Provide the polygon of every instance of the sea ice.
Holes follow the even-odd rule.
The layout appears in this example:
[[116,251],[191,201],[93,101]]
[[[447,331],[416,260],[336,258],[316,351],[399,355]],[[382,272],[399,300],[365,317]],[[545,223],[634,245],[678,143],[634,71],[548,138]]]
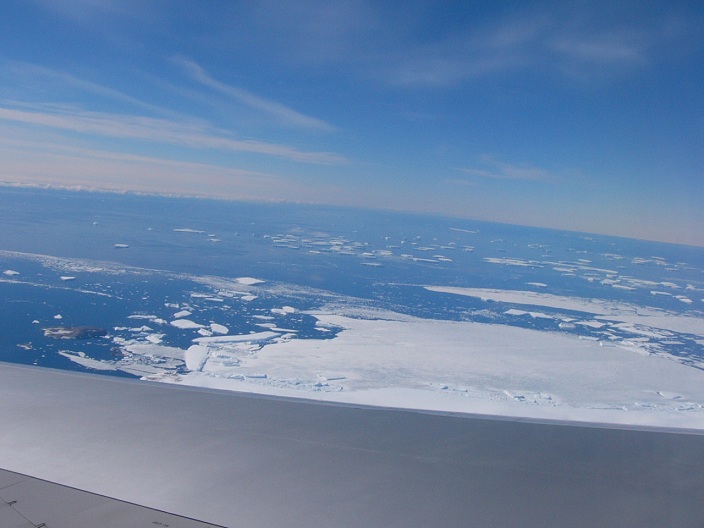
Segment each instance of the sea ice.
[[227,334],[229,333],[229,329],[225,326],[217,323],[210,323],[210,328],[213,333],[220,334]]
[[248,277],[240,277],[235,279],[235,280],[238,284],[247,285],[253,285],[258,284],[266,282],[264,281],[259,279]]
[[189,228],[174,228],[173,231],[175,232],[192,233],[201,234],[205,233],[205,231]]
[[204,326],[187,319],[177,319],[169,323],[173,326],[182,329],[197,329],[202,328]]
[[508,265],[510,266],[527,267],[539,268],[543,266],[538,263],[530,261],[526,261],[521,259],[511,258],[504,258],[488,257],[483,260],[489,263]]
[[59,354],[75,363],[88,368],[105,371],[113,371],[117,370],[117,367],[110,363],[105,362],[86,357],[85,354],[81,355],[72,352],[64,351],[59,351]]
[[[274,332],[194,339],[194,343],[208,349],[211,357],[218,354],[218,347],[258,338],[262,346],[252,349],[255,354],[245,355],[228,367],[225,359],[216,366],[181,376],[181,383],[217,388],[306,397],[335,401],[416,408],[580,420],[599,420],[618,423],[651,423],[664,420],[686,426],[704,427],[704,372],[655,355],[632,353],[637,350],[622,346],[602,347],[598,339],[586,339],[519,328],[468,322],[435,321],[388,313],[389,319],[364,319],[314,312],[321,325],[344,329],[332,340],[293,339],[277,342]],[[688,404],[687,414],[673,403],[658,393],[678,393]],[[339,378],[322,392],[314,387],[322,378]],[[461,391],[430,391],[439,385],[463,387]],[[199,359],[206,353],[197,349]]]
[[601,320],[608,321],[627,322],[664,330],[704,335],[704,318],[690,315],[681,315],[657,309],[598,299],[588,299],[525,291],[503,290],[476,288],[425,286],[428,290],[437,292],[468,296],[492,301],[523,305],[541,306],[558,309],[583,312],[595,315]]
[[168,358],[183,360],[184,358],[185,351],[179,348],[152,343],[129,343],[123,347],[125,351],[135,355]]
[[186,368],[192,371],[201,371],[208,357],[208,349],[206,346],[196,345],[191,345],[185,353],[185,358]]
[[196,343],[205,345],[214,344],[220,345],[233,343],[250,342],[267,341],[280,335],[277,333],[269,331],[265,332],[261,332],[246,334],[236,335],[220,336],[197,338],[193,340]]
[[281,308],[272,308],[270,311],[275,314],[280,315],[287,315],[292,314],[296,312],[296,309],[292,307],[288,306],[284,306]]
[[145,339],[149,342],[153,344],[160,344],[164,338],[165,334],[149,334],[151,335],[147,335]]
[[606,324],[602,322],[596,321],[576,321],[575,324],[596,329],[604,328],[603,327],[607,325]]

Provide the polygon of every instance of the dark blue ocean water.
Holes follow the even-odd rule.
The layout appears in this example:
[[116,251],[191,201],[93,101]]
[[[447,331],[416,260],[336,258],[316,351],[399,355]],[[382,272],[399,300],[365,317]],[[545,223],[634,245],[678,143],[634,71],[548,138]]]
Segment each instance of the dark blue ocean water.
[[[524,305],[485,302],[478,298],[428,292],[423,285],[531,291],[573,297],[604,299],[704,318],[704,248],[691,247],[458,219],[295,204],[259,204],[137,195],[8,188],[0,188],[0,286],[0,360],[76,369],[84,369],[58,354],[60,350],[80,351],[97,360],[120,356],[111,338],[71,341],[44,338],[42,328],[49,326],[99,326],[110,330],[110,336],[134,337],[144,321],[129,316],[152,315],[167,319],[182,306],[190,307],[202,321],[225,324],[233,334],[263,331],[257,324],[271,315],[271,308],[289,305],[300,311],[285,320],[301,337],[332,338],[314,330],[315,318],[299,312],[331,302],[350,302],[422,317],[513,325],[604,339],[603,331],[586,326],[559,328],[560,317],[584,318],[584,314],[538,307],[533,309],[559,318],[519,317],[505,314],[508,309],[534,310]],[[236,299],[206,300],[216,290],[196,279],[205,276],[230,278],[255,277],[267,282],[257,299],[244,303]],[[693,363],[704,355],[701,338],[691,334],[670,334],[652,341],[660,349]],[[148,331],[165,333],[164,344],[187,348],[195,335],[165,325]],[[107,271],[88,271],[70,259],[113,263]],[[609,331],[614,338],[629,338],[628,333],[612,327]],[[75,276],[75,280],[63,281],[60,276]],[[46,260],[37,254],[60,258]]]

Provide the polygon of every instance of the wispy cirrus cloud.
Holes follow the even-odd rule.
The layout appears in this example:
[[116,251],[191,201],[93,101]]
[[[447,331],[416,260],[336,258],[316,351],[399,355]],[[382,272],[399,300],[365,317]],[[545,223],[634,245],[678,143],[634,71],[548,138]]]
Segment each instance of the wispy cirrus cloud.
[[636,63],[644,60],[647,52],[647,40],[645,35],[633,32],[619,32],[615,31],[605,34],[597,34],[576,36],[572,35],[560,35],[551,42],[551,47],[558,53],[573,60],[599,64]]
[[447,184],[459,186],[464,187],[476,187],[477,183],[468,179],[464,178],[448,178],[443,181]]
[[131,107],[147,111],[156,115],[179,117],[184,116],[174,111],[164,107],[147,102],[108,86],[78,77],[70,73],[39,65],[20,61],[2,61],[2,67],[6,76],[11,76],[17,83],[18,79],[24,85],[41,87],[44,91],[48,88],[59,93],[69,90],[83,94],[95,95],[104,100],[123,103]]
[[49,133],[42,137],[42,150],[36,151],[37,142],[31,132],[19,129],[12,130],[12,125],[0,122],[0,158],[3,162],[0,174],[0,185],[79,189],[103,191],[148,193],[175,196],[204,197],[223,199],[265,201],[302,201],[308,203],[325,202],[332,197],[354,195],[333,182],[322,182],[312,186],[307,178],[296,174],[295,170],[284,174],[248,169],[213,163],[177,160],[154,156],[111,151],[76,145],[62,133]]
[[550,172],[544,169],[526,164],[511,164],[489,157],[484,157],[482,165],[488,168],[471,168],[461,167],[456,169],[472,179],[515,180],[538,182],[548,182],[555,181],[556,177]]
[[89,20],[93,20],[98,16],[133,13],[137,3],[131,0],[125,2],[117,0],[68,0],[60,2],[56,2],[49,0],[34,0],[35,3],[58,14],[67,19],[79,22],[83,22]]
[[41,186],[116,191],[129,191],[192,196],[206,196],[235,199],[281,200],[298,190],[299,184],[294,180],[269,173],[201,163],[179,161],[154,157],[78,147],[66,143],[63,138],[58,137],[45,143],[43,151],[37,152],[35,142],[26,138],[5,138],[0,141],[0,154],[3,160],[3,170],[0,176],[0,183],[12,185]]
[[301,151],[293,146],[250,140],[240,140],[229,137],[225,132],[199,124],[156,118],[85,111],[68,107],[45,105],[29,105],[31,109],[0,107],[0,120],[87,134],[95,134],[106,137],[162,143],[198,149],[214,149],[252,153],[278,157],[305,163],[334,165],[346,162],[344,157],[328,152]]
[[207,73],[205,69],[195,62],[184,57],[173,57],[172,62],[180,67],[189,77],[202,85],[210,88],[228,97],[237,102],[274,118],[280,123],[289,126],[326,131],[334,130],[333,126],[320,119],[306,115],[278,102],[266,99],[241,88],[229,85],[217,80]]
[[444,87],[475,78],[485,77],[489,75],[524,68],[533,63],[536,44],[550,25],[550,21],[542,16],[532,16],[527,18],[505,20],[490,27],[467,26],[464,30],[440,36],[434,40],[389,56],[388,74],[386,78],[392,84],[403,86],[425,86]]
[[[418,12],[411,22],[421,32],[431,32],[432,38],[416,39],[415,34],[398,31],[389,35],[370,34],[370,39],[379,45],[369,48],[347,48],[348,56],[340,55],[339,61],[366,65],[367,70],[388,84],[405,87],[450,87],[469,81],[513,73],[578,77],[584,79],[608,77],[645,66],[662,55],[662,49],[672,50],[684,47],[683,42],[701,43],[696,21],[683,20],[678,14],[676,5],[668,16],[649,11],[642,13],[638,6],[556,3],[552,6],[535,6],[510,9],[485,22],[481,16],[471,17],[472,9],[468,9],[464,17],[461,13],[450,31],[435,32],[417,18],[428,17],[428,13]],[[387,28],[390,21],[384,20],[377,26]]]

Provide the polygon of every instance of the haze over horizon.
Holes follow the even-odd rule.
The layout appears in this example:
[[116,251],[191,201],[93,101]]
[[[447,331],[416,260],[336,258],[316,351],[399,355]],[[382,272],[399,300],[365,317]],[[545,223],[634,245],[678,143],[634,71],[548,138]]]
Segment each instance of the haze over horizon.
[[422,212],[704,246],[704,35],[704,7],[695,3],[553,2],[486,4],[407,2],[402,5],[375,1],[193,3],[182,1],[6,1],[0,27],[0,183],[12,185],[34,185],[189,195],[229,199],[303,202]]

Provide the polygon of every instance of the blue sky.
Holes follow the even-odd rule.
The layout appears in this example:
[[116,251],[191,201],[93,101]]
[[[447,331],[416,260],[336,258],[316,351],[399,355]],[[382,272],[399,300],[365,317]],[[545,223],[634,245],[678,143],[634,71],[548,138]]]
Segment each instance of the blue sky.
[[0,183],[140,191],[252,200],[339,204],[423,212],[704,245],[704,31],[704,5],[700,2],[458,2],[272,1],[250,2],[154,0],[6,0],[0,18]]

